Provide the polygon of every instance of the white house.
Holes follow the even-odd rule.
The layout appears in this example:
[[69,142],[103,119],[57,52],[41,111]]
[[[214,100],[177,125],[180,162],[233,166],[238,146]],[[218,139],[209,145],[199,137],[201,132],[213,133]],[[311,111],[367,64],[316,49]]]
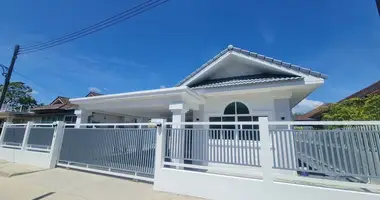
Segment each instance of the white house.
[[[255,121],[260,116],[266,116],[271,120],[292,120],[291,109],[323,83],[327,76],[318,72],[235,47],[229,45],[228,47],[178,83],[175,87],[115,94],[90,97],[70,99],[71,102],[79,106],[75,113],[77,117],[76,123],[86,123],[92,113],[102,113],[110,115],[119,116],[118,121],[97,119],[101,122],[120,122],[120,118],[124,117],[126,122],[141,122],[156,118],[163,118],[173,122],[196,121]],[[232,128],[243,128],[241,127],[228,127]]]

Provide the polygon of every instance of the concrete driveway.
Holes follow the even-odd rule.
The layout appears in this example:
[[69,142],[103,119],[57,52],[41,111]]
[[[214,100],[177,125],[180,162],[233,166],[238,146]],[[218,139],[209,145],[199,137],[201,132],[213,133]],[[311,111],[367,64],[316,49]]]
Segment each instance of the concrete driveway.
[[25,200],[102,200],[106,199],[119,200],[195,200],[199,198],[190,197],[160,192],[153,191],[153,185],[140,182],[136,182],[129,180],[94,174],[66,169],[57,168],[51,170],[41,171],[29,174],[22,175],[9,178],[5,177],[0,177],[0,199]]

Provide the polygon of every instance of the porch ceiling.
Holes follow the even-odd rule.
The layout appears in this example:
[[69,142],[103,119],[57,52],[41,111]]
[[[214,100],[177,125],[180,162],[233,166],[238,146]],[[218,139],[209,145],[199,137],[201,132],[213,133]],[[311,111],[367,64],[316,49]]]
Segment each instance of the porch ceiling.
[[78,105],[80,109],[83,109],[96,112],[103,112],[124,115],[129,115],[145,117],[158,117],[170,115],[169,105],[173,103],[183,103],[190,109],[198,110],[198,105],[204,103],[204,97],[192,91],[186,87],[173,87],[175,88],[170,88],[133,92],[98,96],[72,99],[70,99],[70,102]]

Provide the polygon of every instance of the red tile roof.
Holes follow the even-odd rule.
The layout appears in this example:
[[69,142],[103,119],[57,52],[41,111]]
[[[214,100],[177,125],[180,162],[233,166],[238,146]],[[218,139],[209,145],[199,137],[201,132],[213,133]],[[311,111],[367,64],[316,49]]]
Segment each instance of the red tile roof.
[[341,100],[340,102],[351,98],[363,98],[367,96],[376,94],[380,94],[380,81],[378,81],[373,84],[353,94]]
[[[48,105],[37,107],[32,109],[32,111],[53,110],[69,110],[76,109],[77,105],[70,103],[70,102],[68,97],[59,96],[55,99]],[[102,94],[94,92],[90,92],[85,96],[88,97],[97,96],[102,95]]]
[[52,110],[71,110],[76,108],[77,107],[75,104],[71,104],[69,100],[69,98],[60,96],[59,96],[55,99],[48,105],[37,107],[32,109],[32,111]]
[[332,103],[325,103],[320,106],[312,110],[305,114],[296,116],[296,120],[299,121],[306,121],[319,120],[324,116],[322,116],[328,109],[331,104],[332,106]]
[[[324,104],[302,115],[296,116],[296,120],[299,121],[318,120],[319,120],[322,118],[322,114],[326,112],[328,110],[328,106],[332,104]],[[380,94],[380,81],[378,81],[373,84],[349,96],[339,101],[340,102],[352,98],[364,98],[370,95]]]

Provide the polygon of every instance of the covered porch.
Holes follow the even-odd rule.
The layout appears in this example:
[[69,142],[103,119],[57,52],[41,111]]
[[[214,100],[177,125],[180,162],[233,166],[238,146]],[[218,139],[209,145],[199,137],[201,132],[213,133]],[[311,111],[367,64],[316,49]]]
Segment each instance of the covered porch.
[[201,112],[203,113],[202,109],[205,102],[205,98],[186,87],[176,87],[172,88],[168,88],[133,92],[109,95],[73,99],[69,100],[80,107],[75,112],[77,119],[76,124],[93,123],[96,121],[96,123],[139,123],[148,122],[157,118],[166,120],[172,122],[183,122],[187,120],[193,120],[192,115]]

